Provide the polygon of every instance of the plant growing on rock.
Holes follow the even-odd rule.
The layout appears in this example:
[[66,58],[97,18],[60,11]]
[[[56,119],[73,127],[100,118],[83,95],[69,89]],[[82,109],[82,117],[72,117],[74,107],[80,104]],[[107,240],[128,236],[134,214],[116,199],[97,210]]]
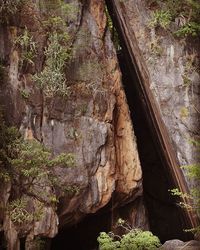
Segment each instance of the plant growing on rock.
[[162,10],[158,10],[154,12],[153,13],[152,17],[149,23],[150,28],[151,27],[155,27],[160,26],[165,29],[168,28],[168,27],[171,22],[172,17],[169,11]]
[[54,166],[67,167],[73,167],[75,162],[73,154],[63,153],[57,156],[52,156],[52,153],[40,143],[35,140],[23,140],[16,128],[12,127],[7,127],[1,116],[0,133],[0,178],[5,182],[10,182],[12,187],[13,193],[11,201],[10,199],[9,214],[14,223],[21,223],[37,217],[38,211],[36,207],[34,213],[27,211],[27,197],[31,198],[34,203],[39,207],[38,202],[40,204],[54,206],[57,199],[53,190],[58,189],[62,192],[66,186],[63,187],[59,180],[54,175]]
[[[44,29],[46,30],[48,38],[47,43],[44,54],[46,59],[44,67],[41,72],[34,75],[33,78],[39,88],[43,90],[44,95],[47,97],[52,97],[56,95],[63,96],[67,96],[68,94],[67,79],[66,81],[65,68],[67,63],[71,57],[70,38],[66,30],[66,23],[63,16],[63,11],[67,12],[68,7],[69,4],[64,3],[64,2],[60,0],[58,4],[53,1],[48,4],[49,9],[48,16],[43,22]],[[56,8],[53,7],[56,3]]]
[[199,36],[200,32],[200,4],[198,0],[165,0],[167,1],[161,0],[157,0],[155,1],[158,7],[158,10],[154,11],[150,22],[150,26],[154,27],[159,26],[166,28],[170,26],[168,25],[172,22],[177,25],[177,30],[173,33],[177,36],[180,37]]
[[134,229],[130,228],[130,226],[126,224],[124,220],[120,219],[118,221],[118,226],[122,227],[126,232],[126,234],[119,236],[111,232],[109,233],[101,232],[99,238],[98,236],[99,248],[101,250],[113,250],[118,249],[125,250],[146,250],[144,249],[152,250],[156,249],[160,246],[160,242],[158,238],[159,237],[154,236],[151,232],[147,231],[143,231],[139,229]]
[[195,22],[189,22],[184,25],[177,31],[175,33],[178,37],[182,37],[193,36],[193,37],[198,36],[199,33],[200,35],[200,24],[199,24]]
[[49,44],[47,48],[46,46],[45,52],[46,60],[44,68],[40,73],[36,74],[33,78],[36,83],[38,87],[42,89],[45,96],[50,97],[51,97],[57,94],[58,95],[65,96],[68,94],[67,89],[68,91],[67,84],[64,69],[65,69],[65,65],[66,61],[70,59],[70,50],[67,44],[68,40],[68,36],[66,33],[60,34],[55,31],[55,32],[51,33],[48,40]]
[[20,35],[16,38],[15,43],[15,44],[20,50],[21,53],[20,64],[21,69],[25,63],[34,65],[34,61],[33,61],[36,56],[37,52],[37,49],[36,44],[33,39],[33,35],[32,37],[30,33],[27,28],[26,26],[23,34]]
[[74,166],[74,158],[72,154],[63,153],[53,158],[50,151],[48,150],[41,144],[35,140],[28,141],[24,141],[20,138],[15,141],[14,140],[15,150],[11,152],[12,156],[7,159],[10,165],[10,178],[14,185],[20,189],[22,193],[33,197],[44,203],[52,203],[48,201],[52,201],[52,195],[47,195],[46,187],[52,187],[56,188],[56,183],[51,183],[52,176],[54,176],[53,167],[57,166],[70,167]]
[[[195,211],[197,212],[198,216],[200,216],[200,188],[199,190],[198,185],[200,182],[200,164],[198,161],[197,163],[190,165],[182,166],[182,170],[183,168],[187,173],[188,178],[192,181],[197,184],[192,188],[190,189],[190,193],[183,193],[177,188],[171,190],[172,195],[178,196],[182,198],[184,200],[185,197],[188,201],[188,203],[182,202],[179,203],[179,205],[185,209]],[[199,152],[200,149],[200,141],[198,140],[191,140],[191,143],[196,147]],[[200,233],[200,226],[198,226],[196,227],[185,231],[190,231],[196,233]]]
[[33,214],[29,213],[27,209],[26,210],[27,204],[27,200],[23,198],[14,200],[9,204],[8,209],[11,220],[15,223],[20,224],[26,222],[31,222],[33,219]]
[[26,0],[0,0],[0,23],[7,23],[9,22],[9,18],[17,13],[19,9],[20,9],[22,5],[25,1]]

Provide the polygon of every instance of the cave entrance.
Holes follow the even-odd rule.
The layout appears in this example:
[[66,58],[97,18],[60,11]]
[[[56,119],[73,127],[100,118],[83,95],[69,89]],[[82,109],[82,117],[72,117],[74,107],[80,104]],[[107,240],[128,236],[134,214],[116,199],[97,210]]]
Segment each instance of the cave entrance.
[[[131,115],[132,122],[137,140],[138,150],[143,173],[143,193],[146,210],[147,210],[150,229],[163,242],[167,240],[177,238],[183,240],[188,240],[192,238],[192,234],[184,232],[184,229],[194,227],[195,221],[191,213],[180,208],[177,204],[180,200],[176,199],[168,192],[176,186],[183,192],[187,192],[187,187],[183,176],[179,168],[175,154],[161,117],[153,96],[149,87],[149,82],[148,75],[145,75],[146,72],[141,72],[141,68],[146,68],[137,65],[137,61],[139,57],[137,42],[134,36],[130,38],[124,17],[120,10],[120,5],[119,1],[110,0],[106,0],[108,11],[113,23],[113,32],[117,32],[118,42],[119,42],[118,59],[122,75],[122,79]],[[142,60],[140,63],[143,64]]]
[[58,235],[52,240],[51,245],[51,250],[96,250],[98,249],[97,236],[98,238],[100,232],[107,232],[111,231],[112,220],[111,222],[112,215],[110,211],[111,206],[110,202],[105,208],[103,208],[98,212],[93,215],[90,215],[86,217],[80,222],[70,227],[65,227],[61,229],[60,228]]
[[[140,81],[134,65],[132,64],[129,52],[127,48],[125,39],[121,31],[119,23],[113,10],[112,1],[106,0],[109,13],[115,26],[115,37],[118,41],[117,47],[118,51],[118,59],[122,74],[122,79],[129,107],[135,133],[137,140],[138,150],[143,172],[144,203],[148,214],[148,218],[150,226],[150,230],[163,242],[170,239],[175,239],[188,240],[192,238],[191,234],[187,233],[183,231],[189,224],[184,212],[178,207],[177,202],[171,195],[169,190],[177,186],[175,178],[172,174],[162,146],[160,143],[154,124],[151,120],[145,99],[144,95],[138,86]],[[97,238],[101,231],[109,232],[112,228],[112,224],[111,220],[112,216],[109,208],[106,210],[101,211],[94,215],[90,215],[76,225],[66,228],[60,229],[58,235],[52,240],[50,249],[55,250],[77,250],[93,250],[98,249]]]
[[146,112],[143,108],[141,95],[140,97],[134,84],[137,80],[137,76],[133,69],[130,69],[123,49],[118,52],[118,59],[122,74],[122,79],[132,119],[134,130],[137,140],[137,145],[143,173],[143,193],[145,205],[148,213],[148,218],[150,226],[150,230],[163,242],[167,240],[176,238],[186,240],[191,236],[182,230],[187,227],[184,222],[181,209],[176,204],[177,202],[174,197],[170,194],[169,190],[175,187],[168,169],[164,161],[163,161],[159,146],[155,143],[154,136],[149,125]]

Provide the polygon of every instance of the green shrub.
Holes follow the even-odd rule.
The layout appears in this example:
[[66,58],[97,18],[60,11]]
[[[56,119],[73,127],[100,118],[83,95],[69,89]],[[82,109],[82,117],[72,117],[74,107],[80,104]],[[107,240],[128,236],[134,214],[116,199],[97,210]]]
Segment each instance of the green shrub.
[[127,233],[121,236],[121,237],[116,235],[112,233],[109,233],[101,232],[99,238],[98,236],[99,248],[101,250],[113,250],[117,249],[126,250],[144,250],[149,249],[147,250],[152,250],[156,249],[160,247],[160,243],[159,239],[150,232],[148,231],[143,231],[139,229],[131,229],[129,225],[128,227],[126,224],[123,220],[119,219],[118,224],[118,226],[120,226],[125,229]]
[[22,0],[14,0],[16,1],[10,0],[0,0],[0,22],[3,23],[7,23],[10,16],[14,15],[18,10],[22,3]]
[[102,250],[114,250],[119,248],[120,244],[120,242],[118,241],[114,241],[113,238],[114,237],[112,237],[108,234],[104,232],[101,232],[99,238],[98,236],[97,240],[99,244],[99,249]]
[[41,202],[37,200],[34,200],[34,202],[33,206],[30,206],[30,201],[34,199],[27,196],[23,195],[21,196],[23,197],[15,199],[9,202],[7,208],[7,212],[12,222],[19,225],[22,225],[26,223],[31,223],[31,222],[40,220],[43,214],[44,204]]
[[32,188],[30,184],[34,184],[40,181],[43,177],[47,177],[53,174],[51,172],[51,168],[57,166],[70,167],[74,166],[74,158],[72,154],[63,153],[53,158],[50,151],[45,148],[42,144],[35,140],[29,140],[25,141],[18,139],[15,143],[14,157],[9,159],[9,163],[11,164],[12,170],[12,176],[15,180],[16,183],[19,177],[21,183],[24,178],[24,186]]
[[[4,182],[10,182],[12,186],[14,200],[11,200],[8,209],[12,222],[20,224],[33,219],[38,218],[41,213],[38,204],[34,210],[34,212],[27,211],[27,197],[32,199],[34,203],[44,204],[54,206],[58,200],[53,191],[51,192],[47,191],[47,187],[52,188],[52,190],[58,189],[60,192],[65,194],[66,183],[62,184],[54,174],[54,166],[67,167],[73,167],[75,163],[74,155],[66,153],[59,154],[58,156],[53,156],[51,152],[36,140],[23,140],[16,128],[12,127],[7,127],[1,115],[0,116],[0,179]],[[26,197],[25,201],[23,197]]]
[[50,0],[49,2],[45,1],[41,7],[43,9],[45,18],[42,22],[43,28],[45,29],[47,37],[47,45],[44,52],[45,58],[45,62],[43,70],[33,76],[33,80],[35,81],[37,85],[43,92],[46,97],[52,97],[56,95],[63,96],[67,96],[69,93],[69,89],[67,85],[67,81],[65,73],[65,69],[67,64],[71,57],[70,38],[67,32],[67,19],[73,19],[73,13],[77,13],[78,9],[73,3],[66,3],[61,0]]
[[149,24],[150,27],[155,27],[160,26],[165,29],[168,28],[169,24],[171,23],[172,17],[169,11],[162,10],[158,10],[154,12],[151,20]]
[[200,23],[190,22],[189,22],[184,25],[177,31],[174,33],[179,37],[186,37],[191,36],[195,37],[196,36],[199,34],[200,34]]
[[152,18],[149,25],[152,27],[160,26],[164,28],[168,28],[170,23],[173,22],[177,24],[177,31],[173,33],[179,37],[184,37],[182,38],[193,36],[199,36],[200,32],[200,5],[199,0],[157,0],[156,2],[158,6],[158,10],[156,10],[153,14]]
[[21,89],[20,92],[21,96],[25,99],[28,99],[30,96],[30,92],[29,92],[25,89]]
[[[171,190],[172,195],[178,196],[182,198],[184,200],[185,197],[189,203],[181,202],[178,204],[182,206],[182,207],[188,210],[197,212],[197,213],[200,217],[200,190],[198,186],[200,182],[200,163],[198,162],[195,164],[183,166],[182,167],[186,172],[189,179],[193,182],[197,184],[197,186],[190,189],[190,193],[183,193],[177,188]],[[191,143],[196,147],[199,152],[200,149],[200,141],[198,140],[191,140]],[[196,227],[185,231],[191,231],[195,233],[200,233],[200,226],[198,226]]]
[[20,62],[20,68],[22,68],[23,64],[34,64],[34,61],[33,61],[36,56],[37,52],[37,48],[36,44],[33,40],[33,38],[30,33],[27,29],[27,27],[25,27],[25,29],[23,33],[17,37],[15,41],[15,45],[19,48],[21,53]]
[[19,199],[17,199],[10,202],[8,210],[9,210],[10,217],[13,222],[19,224],[23,224],[21,223],[27,222],[27,223],[32,221],[33,219],[33,214],[29,213],[27,209],[27,200],[23,198]]
[[56,32],[53,32],[50,36],[48,40],[49,45],[46,47],[45,52],[46,60],[44,68],[41,72],[33,76],[33,78],[39,88],[42,89],[44,94],[48,97],[52,97],[55,95],[65,96],[69,93],[68,92],[67,84],[64,70],[65,68],[66,61],[69,60],[70,56],[70,50],[68,44],[67,46],[68,37],[67,33],[60,34]]

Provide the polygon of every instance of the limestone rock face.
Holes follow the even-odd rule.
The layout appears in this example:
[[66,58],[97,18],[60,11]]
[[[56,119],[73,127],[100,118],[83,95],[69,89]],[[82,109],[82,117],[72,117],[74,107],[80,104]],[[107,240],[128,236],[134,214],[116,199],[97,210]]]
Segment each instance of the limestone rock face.
[[[32,76],[43,69],[45,60],[44,49],[47,45],[47,40],[42,23],[49,1],[29,1],[25,3],[17,14],[15,20],[10,19],[8,24],[2,24],[0,28],[0,55],[4,70],[4,76],[1,80],[0,87],[0,102],[5,114],[8,123],[19,128],[26,139],[36,139],[52,150],[54,156],[63,152],[72,153],[75,158],[75,168],[55,168],[55,176],[66,186],[75,185],[79,188],[78,194],[62,196],[56,209],[48,206],[44,208],[43,217],[24,230],[13,223],[8,216],[3,216],[3,228],[9,243],[8,249],[19,249],[19,237],[24,237],[28,235],[27,240],[34,239],[35,236],[52,237],[56,235],[59,226],[74,224],[88,214],[94,213],[109,203],[113,194],[117,197],[114,202],[119,206],[132,201],[142,194],[141,180],[142,174],[133,130],[128,107],[121,82],[121,77],[109,30],[107,26],[103,0],[71,1],[72,8],[71,17],[66,17],[66,29],[71,39],[72,57],[66,68],[66,76],[69,94],[66,98],[57,96],[46,98],[33,80]],[[37,55],[32,63],[21,69],[20,61],[21,55],[15,42],[19,34],[23,33],[26,26],[37,46]],[[1,195],[5,204],[7,204],[11,193],[10,187],[8,191],[4,189]],[[24,91],[28,92],[28,96],[23,96]],[[27,250],[32,248],[27,245]]]
[[120,16],[123,20],[124,24],[123,28],[132,49],[139,72],[145,76],[149,91],[152,93],[161,116],[166,128],[178,160],[180,165],[188,165],[198,162],[196,147],[191,145],[190,140],[199,135],[198,131],[199,121],[199,111],[197,107],[199,107],[199,82],[200,78],[198,70],[199,46],[199,42],[198,38],[188,39],[179,39],[173,34],[173,30],[178,27],[171,27],[171,30],[160,28],[151,28],[150,23],[155,9],[151,1],[130,0],[117,2],[113,1]]
[[[175,34],[175,30],[179,30],[178,21],[174,20],[166,30],[159,25],[152,27],[151,22],[157,10],[159,12],[164,1],[133,0],[123,1],[108,0],[106,2],[118,31],[122,48],[122,59],[126,60],[129,73],[128,79],[126,79],[129,93],[130,85],[139,95],[140,103],[144,111],[147,123],[156,148],[159,153],[161,159],[165,166],[155,169],[156,163],[146,167],[146,172],[144,169],[144,181],[147,172],[149,175],[144,184],[144,194],[150,199],[150,195],[156,197],[158,202],[163,198],[164,192],[161,192],[161,196],[157,195],[161,181],[161,177],[165,169],[168,174],[163,175],[162,185],[168,179],[169,186],[167,191],[172,188],[176,187],[183,193],[188,193],[191,188],[199,184],[188,178],[187,171],[179,166],[195,164],[199,162],[197,147],[190,142],[199,140],[199,109],[199,82],[200,78],[199,71],[199,37],[195,38],[178,38]],[[195,227],[198,223],[198,217],[194,212],[184,209],[184,220],[189,227]],[[158,228],[157,234],[162,231],[162,222]],[[155,221],[159,222],[159,215],[156,220],[149,221],[153,225]],[[184,203],[190,203],[185,196],[183,199]],[[154,183],[158,184],[152,193],[152,188]],[[154,202],[152,199],[149,203],[151,206]],[[159,177],[155,183],[156,174]],[[167,234],[163,229],[163,236]],[[148,208],[150,212],[155,209]],[[166,213],[161,212],[161,217]],[[149,183],[148,188],[145,184]],[[130,95],[130,104],[132,102]]]

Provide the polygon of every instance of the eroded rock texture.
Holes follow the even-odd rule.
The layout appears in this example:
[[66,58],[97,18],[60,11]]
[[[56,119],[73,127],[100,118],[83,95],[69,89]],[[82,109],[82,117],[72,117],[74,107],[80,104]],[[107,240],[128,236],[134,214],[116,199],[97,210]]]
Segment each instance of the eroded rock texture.
[[199,75],[198,70],[199,64],[198,60],[199,56],[199,38],[185,39],[178,38],[173,34],[178,27],[180,21],[178,17],[168,30],[160,27],[151,27],[150,23],[152,19],[153,13],[156,9],[153,1],[136,1],[132,0],[127,1],[115,2],[115,6],[121,17],[124,27],[124,34],[126,34],[126,39],[129,40],[136,63],[141,74],[146,77],[144,85],[149,83],[149,91],[152,92],[169,135],[180,165],[185,165],[192,164],[198,161],[196,147],[191,145],[190,140],[196,138],[195,136],[199,136],[199,109]]
[[[141,171],[135,139],[124,92],[121,83],[121,78],[114,48],[110,36],[104,11],[104,2],[99,0],[83,1],[70,1],[74,8],[71,17],[66,17],[66,29],[70,36],[72,51],[72,57],[66,69],[66,77],[68,85],[69,94],[67,98],[56,96],[46,98],[32,79],[32,75],[41,71],[44,66],[44,48],[47,44],[47,40],[42,23],[45,14],[48,9],[48,1],[26,1],[19,12],[6,24],[2,24],[0,28],[0,54],[4,69],[4,76],[1,80],[0,90],[0,100],[8,123],[18,127],[26,139],[36,139],[52,150],[53,154],[57,155],[62,152],[72,153],[75,158],[75,168],[55,168],[55,175],[64,186],[77,186],[79,190],[78,194],[62,196],[58,205],[58,210],[50,206],[44,206],[42,219],[35,221],[30,225],[22,227],[12,222],[8,215],[2,215],[3,228],[8,242],[8,249],[19,249],[19,237],[27,237],[26,249],[31,249],[29,242],[37,236],[48,237],[54,237],[58,230],[58,226],[69,225],[77,222],[87,214],[94,213],[106,205],[110,201],[113,194],[117,197],[113,203],[119,206],[132,201],[141,193]],[[20,52],[15,43],[17,36],[22,33],[26,26],[37,45],[37,55],[34,59],[34,64],[29,64],[24,68],[20,66]],[[1,198],[6,206],[13,189],[8,185],[8,189],[2,188]],[[56,193],[49,186],[49,193]],[[58,1],[49,1],[55,4]],[[57,195],[59,199],[59,189]]]
[[[175,237],[178,229],[174,235],[168,222],[176,224],[175,221],[181,213],[177,208],[169,193],[169,189],[177,187],[184,193],[189,191],[192,186],[198,188],[198,184],[189,179],[186,172],[179,166],[198,163],[197,147],[191,144],[191,140],[198,140],[199,136],[199,111],[197,107],[199,106],[199,38],[179,38],[173,33],[180,28],[181,16],[179,16],[165,29],[158,25],[152,27],[151,23],[155,13],[161,9],[157,1],[141,1],[137,0],[123,1],[110,0],[106,1],[120,37],[122,48],[122,53],[120,61],[124,72],[127,76],[124,79],[124,84],[127,89],[127,98],[129,95],[129,102],[133,107],[133,103],[130,92],[131,89],[138,93],[141,107],[143,107],[146,118],[140,117],[140,110],[138,107],[136,120],[145,121],[149,125],[149,129],[142,128],[143,124],[135,124],[135,131],[145,142],[139,141],[138,145],[141,150],[140,154],[142,161],[144,177],[144,196],[146,196],[146,202],[150,216],[150,221],[151,229],[163,240]],[[184,209],[183,219],[189,228],[197,225],[197,216]],[[153,144],[148,145],[149,141],[148,132],[153,139]],[[123,65],[124,58],[126,62],[127,71]],[[183,202],[188,203],[187,198]],[[169,213],[171,218],[167,219]],[[163,212],[166,208],[168,212]],[[145,135],[148,139],[145,141]],[[171,208],[175,210],[170,212]],[[180,224],[181,219],[178,219]],[[156,157],[153,155],[157,153]]]

